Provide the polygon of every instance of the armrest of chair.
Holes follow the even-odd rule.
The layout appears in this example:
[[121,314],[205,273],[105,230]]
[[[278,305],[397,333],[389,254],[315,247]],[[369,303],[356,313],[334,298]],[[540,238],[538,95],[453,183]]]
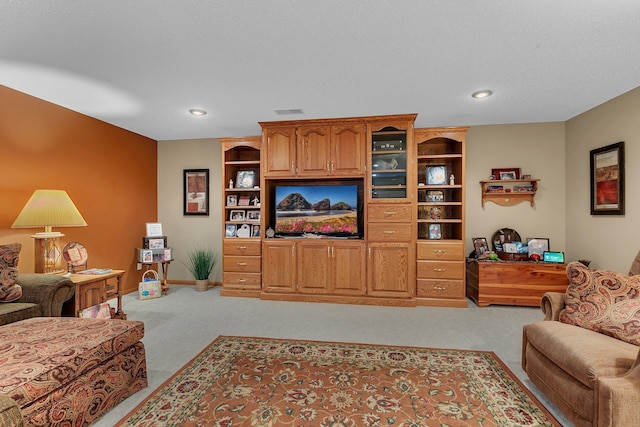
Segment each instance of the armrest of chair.
[[60,275],[48,274],[22,274],[18,276],[17,283],[22,287],[23,295],[17,302],[37,303],[41,306],[42,316],[47,317],[61,317],[63,303],[71,298],[75,292],[75,285],[69,278]]
[[22,415],[20,410],[17,404],[9,397],[0,393],[0,425],[4,427],[23,427],[24,423]]
[[545,320],[553,320],[558,321],[560,311],[564,309],[565,305],[565,294],[558,292],[546,292],[541,299],[541,309],[545,315]]
[[639,353],[633,366],[628,372],[623,375],[610,377],[602,376],[598,378],[598,413],[598,425],[607,426],[637,425],[639,418],[637,406],[640,399],[640,353]]

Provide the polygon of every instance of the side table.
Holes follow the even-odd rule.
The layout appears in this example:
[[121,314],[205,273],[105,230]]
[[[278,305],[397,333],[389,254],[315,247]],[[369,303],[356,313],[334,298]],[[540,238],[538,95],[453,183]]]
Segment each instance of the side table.
[[117,306],[111,317],[122,319],[126,319],[126,314],[123,310],[122,305],[122,278],[127,270],[113,270],[110,273],[97,275],[81,274],[72,274],[68,277],[75,285],[74,307],[73,316],[78,317],[81,310],[85,309],[104,302],[113,298],[117,298]]
[[496,304],[526,306],[540,306],[541,297],[547,292],[565,292],[568,285],[568,279],[566,273],[566,264],[538,263],[527,261],[501,261],[467,260],[466,283],[467,295],[480,307],[484,307],[490,304]]

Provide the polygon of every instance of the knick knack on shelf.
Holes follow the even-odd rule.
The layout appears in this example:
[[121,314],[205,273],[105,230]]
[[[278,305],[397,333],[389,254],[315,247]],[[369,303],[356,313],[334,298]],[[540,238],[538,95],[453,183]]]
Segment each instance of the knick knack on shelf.
[[455,185],[455,178],[454,174],[451,174],[449,178],[449,184],[451,185]]
[[232,189],[233,187],[233,181],[231,178],[229,181],[229,189]]

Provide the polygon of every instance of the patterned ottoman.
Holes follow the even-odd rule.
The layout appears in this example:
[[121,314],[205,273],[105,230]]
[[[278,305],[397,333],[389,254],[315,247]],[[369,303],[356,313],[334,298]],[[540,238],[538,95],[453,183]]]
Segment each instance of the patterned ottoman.
[[144,335],[144,324],[140,321],[40,317],[0,326],[0,394],[10,397],[20,408],[25,424],[34,426],[65,425],[84,426],[93,423],[109,410],[134,393],[147,386],[146,357],[144,346],[140,340]]

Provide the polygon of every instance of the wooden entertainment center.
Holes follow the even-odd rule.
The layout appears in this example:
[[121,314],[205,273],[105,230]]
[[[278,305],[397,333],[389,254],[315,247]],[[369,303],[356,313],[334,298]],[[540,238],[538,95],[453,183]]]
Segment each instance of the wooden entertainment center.
[[[415,114],[290,121],[261,122],[262,136],[222,139],[223,201],[223,295],[258,297],[264,299],[406,306],[424,305],[466,307],[464,242],[465,148],[466,127],[414,129]],[[357,234],[353,236],[311,236],[307,238],[279,233],[274,238],[266,235],[276,231],[276,191],[286,186],[343,186],[358,187],[357,210]]]

